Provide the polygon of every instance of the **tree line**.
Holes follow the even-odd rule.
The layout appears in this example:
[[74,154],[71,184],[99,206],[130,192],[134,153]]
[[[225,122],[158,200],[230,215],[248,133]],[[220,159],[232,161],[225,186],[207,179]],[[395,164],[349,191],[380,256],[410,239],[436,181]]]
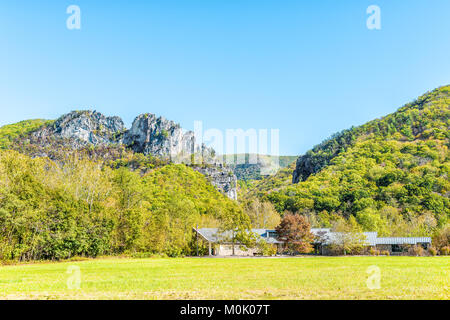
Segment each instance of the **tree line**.
[[218,227],[232,229],[239,234],[250,227],[250,219],[241,206],[220,193],[199,173],[183,165],[170,164],[148,170],[145,174],[123,166],[110,167],[102,163],[71,155],[62,161],[55,162],[45,158],[32,158],[14,151],[0,151],[0,260],[11,260],[15,261],[67,259],[76,256],[94,257],[102,255],[141,254],[161,254],[171,256],[187,255],[193,253],[193,227],[198,224],[204,227]]

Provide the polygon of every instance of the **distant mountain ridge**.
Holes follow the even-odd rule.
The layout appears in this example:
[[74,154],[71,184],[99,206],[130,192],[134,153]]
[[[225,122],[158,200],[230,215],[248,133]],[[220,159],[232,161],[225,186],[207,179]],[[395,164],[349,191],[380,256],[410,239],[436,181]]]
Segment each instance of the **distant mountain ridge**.
[[[224,163],[228,163],[227,166],[233,170],[238,180],[248,181],[251,180],[259,180],[276,173],[281,169],[283,169],[289,166],[297,160],[298,156],[281,156],[263,155],[259,154],[255,155],[245,154],[235,154],[231,155],[222,156]],[[251,159],[256,159],[256,163],[252,163]]]

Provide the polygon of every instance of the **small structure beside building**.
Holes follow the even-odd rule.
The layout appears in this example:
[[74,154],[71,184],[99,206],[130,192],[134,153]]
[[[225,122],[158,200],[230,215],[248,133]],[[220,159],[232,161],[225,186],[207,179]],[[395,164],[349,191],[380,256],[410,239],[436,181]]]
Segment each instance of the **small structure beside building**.
[[[231,231],[220,233],[217,228],[207,228],[195,229],[194,230],[201,239],[208,244],[208,252],[210,256],[254,256],[260,254],[259,248],[248,248],[238,243],[231,243],[232,236]],[[427,250],[431,245],[431,237],[378,237],[377,232],[364,232],[365,238],[363,245],[369,248],[373,248],[379,250],[387,251],[393,255],[399,255],[405,252],[409,246],[415,245],[419,245]],[[310,231],[315,235],[317,240],[313,243],[317,254],[325,255],[329,254],[328,247],[333,244],[339,241],[340,237],[340,233],[334,232],[326,228],[314,228]],[[284,241],[278,240],[278,236],[276,231],[271,229],[254,229],[249,230],[262,238],[266,243],[277,246],[278,252],[282,254]]]

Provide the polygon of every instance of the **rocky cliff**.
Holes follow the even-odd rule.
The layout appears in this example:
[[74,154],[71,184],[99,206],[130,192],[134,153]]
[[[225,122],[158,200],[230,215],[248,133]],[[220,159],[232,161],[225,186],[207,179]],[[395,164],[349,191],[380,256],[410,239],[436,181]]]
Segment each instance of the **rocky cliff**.
[[126,130],[122,119],[118,117],[107,117],[100,113],[95,111],[75,111],[62,116],[53,123],[42,127],[31,134],[32,142],[45,144],[52,140],[59,140],[65,142],[75,149],[88,145],[95,145],[93,146],[121,143],[123,134]]
[[166,158],[174,162],[190,162],[193,154],[201,155],[206,158],[211,158],[213,154],[213,150],[202,145],[198,145],[195,140],[193,131],[184,131],[179,124],[161,117],[157,117],[153,114],[142,114],[135,119],[130,130],[126,132],[123,143],[135,152],[143,153]]
[[[197,145],[193,131],[184,131],[179,124],[161,117],[157,117],[152,114],[144,114],[137,116],[130,129],[126,129],[122,120],[118,117],[107,117],[97,111],[74,111],[60,117],[56,121],[46,124],[30,133],[20,145],[26,147],[30,155],[58,159],[55,153],[65,153],[69,151],[88,147],[103,150],[102,152],[113,152],[116,158],[122,153],[113,150],[126,147],[137,153],[153,156],[176,163],[186,163],[206,176],[214,186],[232,199],[237,199],[236,182],[236,177],[231,170],[218,163],[214,156],[214,150],[203,145]],[[203,166],[196,165],[191,163],[194,159],[199,161]],[[201,156],[193,158],[194,155]]]
[[197,171],[206,176],[209,181],[220,191],[225,194],[230,198],[237,201],[237,178],[231,169],[221,164],[216,165],[198,166],[193,166],[193,169]]

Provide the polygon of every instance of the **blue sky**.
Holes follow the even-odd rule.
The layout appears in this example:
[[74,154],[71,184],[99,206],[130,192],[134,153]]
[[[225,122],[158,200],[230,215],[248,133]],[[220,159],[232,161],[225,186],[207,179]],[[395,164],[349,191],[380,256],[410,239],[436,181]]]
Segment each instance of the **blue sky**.
[[[205,128],[232,129],[280,129],[280,153],[297,156],[337,131],[386,115],[425,92],[439,86],[450,83],[450,4],[449,0],[343,1],[196,0],[102,1],[71,0],[37,1],[6,0],[0,2],[0,106],[1,110],[0,125],[33,118],[53,119],[71,110],[95,109],[108,115],[120,115],[128,126],[139,113],[151,112],[179,122],[187,129],[193,129],[194,120],[203,120]],[[81,8],[81,30],[67,30],[66,25],[66,8],[73,3]],[[368,30],[366,26],[366,8],[373,3],[381,8],[381,30]]]

